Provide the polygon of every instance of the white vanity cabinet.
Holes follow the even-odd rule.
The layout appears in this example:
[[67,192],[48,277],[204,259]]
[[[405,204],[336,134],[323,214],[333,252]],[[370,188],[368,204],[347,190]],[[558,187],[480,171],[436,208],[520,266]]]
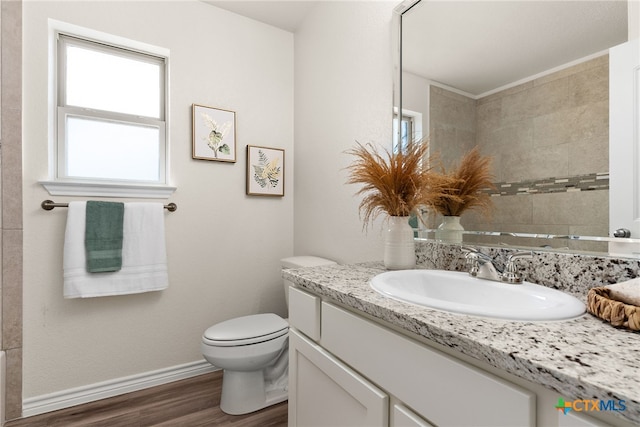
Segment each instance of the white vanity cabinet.
[[[316,320],[318,327],[305,320],[303,327],[311,331],[319,331],[319,340],[315,342],[298,329],[296,317],[290,316],[289,426],[346,426],[350,425],[407,427],[422,426],[535,426],[535,394],[436,350],[355,313],[326,302],[320,302],[320,298],[295,288],[290,289],[290,305],[303,300],[311,307],[321,306]],[[291,297],[292,293],[305,293],[308,298]]]
[[289,334],[289,412],[288,417],[290,426],[316,426],[320,427],[333,426],[388,426],[389,399],[388,395],[315,343],[320,339],[321,301],[318,297],[294,288],[289,289],[289,320],[291,327]]
[[381,427],[388,426],[388,413],[389,399],[388,395],[310,340],[295,330],[290,330],[289,341],[290,350],[289,379],[289,425],[310,427],[345,426],[360,426]]

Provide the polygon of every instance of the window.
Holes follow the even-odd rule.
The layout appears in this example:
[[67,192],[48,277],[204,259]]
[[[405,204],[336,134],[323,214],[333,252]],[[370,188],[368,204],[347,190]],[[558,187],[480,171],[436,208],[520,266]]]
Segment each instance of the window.
[[[70,184],[95,188],[142,186],[146,187],[167,186],[166,77],[167,57],[60,33],[56,33],[56,99],[55,165],[54,182],[63,186]],[[48,185],[43,183],[51,194],[79,194],[77,188],[72,193],[52,192]],[[114,195],[89,192],[85,195]]]
[[[394,152],[398,152],[400,150],[405,150],[408,145],[414,141],[414,134],[413,129],[414,125],[414,121],[413,117],[403,115],[402,119],[399,124],[398,122],[397,114],[394,119],[393,125],[394,139]],[[398,124],[400,127],[400,133],[398,133]],[[398,134],[400,139],[398,144]]]

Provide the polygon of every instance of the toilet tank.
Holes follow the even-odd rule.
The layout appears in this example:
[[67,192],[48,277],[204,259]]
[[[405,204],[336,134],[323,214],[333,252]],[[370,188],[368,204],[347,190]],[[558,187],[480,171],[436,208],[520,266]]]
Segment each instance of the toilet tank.
[[[324,258],[313,256],[295,256],[281,259],[281,263],[282,269],[296,268],[311,267],[329,265],[336,264],[336,262]],[[288,287],[292,284],[290,281],[283,279],[283,282],[287,307],[289,302],[288,299]]]

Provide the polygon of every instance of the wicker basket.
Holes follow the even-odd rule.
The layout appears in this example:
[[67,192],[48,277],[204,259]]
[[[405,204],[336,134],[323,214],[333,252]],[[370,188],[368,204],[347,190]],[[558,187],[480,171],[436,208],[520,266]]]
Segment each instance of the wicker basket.
[[610,323],[616,327],[627,328],[634,331],[640,331],[640,307],[634,305],[630,305],[610,298],[610,290],[605,287],[597,287],[589,290],[588,294],[587,309],[590,313]]

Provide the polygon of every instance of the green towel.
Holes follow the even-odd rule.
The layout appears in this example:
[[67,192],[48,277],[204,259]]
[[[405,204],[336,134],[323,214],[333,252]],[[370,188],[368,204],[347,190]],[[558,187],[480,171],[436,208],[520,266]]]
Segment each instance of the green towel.
[[123,223],[124,207],[123,203],[87,201],[86,208],[85,242],[87,265],[87,271],[92,273],[99,272],[111,272],[120,270],[122,265]]

